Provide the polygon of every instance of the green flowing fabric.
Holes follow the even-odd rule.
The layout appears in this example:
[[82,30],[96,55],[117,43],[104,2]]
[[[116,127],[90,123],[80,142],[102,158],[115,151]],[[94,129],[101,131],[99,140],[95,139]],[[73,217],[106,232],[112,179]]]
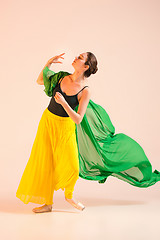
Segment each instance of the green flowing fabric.
[[[109,176],[112,176],[124,181],[134,186],[144,188],[148,187],[154,184],[160,180],[160,173],[157,169],[152,172],[152,166],[145,153],[141,146],[134,140],[130,137],[125,134],[121,133],[115,134],[115,128],[112,123],[110,118],[106,111],[101,105],[97,104],[90,99],[85,113],[83,119],[80,124],[76,124],[76,138],[78,147],[79,157],[79,161],[80,169],[79,176],[84,179],[97,181],[100,183],[104,183]],[[59,80],[64,76],[71,74],[71,73],[62,71],[55,73],[47,67],[43,71],[43,79],[45,88],[44,90],[47,96],[51,97],[54,89]],[[78,106],[73,110],[77,113]]]

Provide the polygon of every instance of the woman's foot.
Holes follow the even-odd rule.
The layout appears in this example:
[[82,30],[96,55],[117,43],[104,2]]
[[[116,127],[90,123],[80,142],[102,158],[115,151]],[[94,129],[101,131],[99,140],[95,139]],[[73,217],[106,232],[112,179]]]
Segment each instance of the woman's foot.
[[77,201],[72,198],[73,199],[69,199],[65,197],[65,200],[71,204],[73,206],[79,210],[83,211],[85,208],[85,206],[81,203]]
[[52,212],[52,205],[48,205],[46,204],[40,207],[33,208],[32,211],[36,213],[50,212]]

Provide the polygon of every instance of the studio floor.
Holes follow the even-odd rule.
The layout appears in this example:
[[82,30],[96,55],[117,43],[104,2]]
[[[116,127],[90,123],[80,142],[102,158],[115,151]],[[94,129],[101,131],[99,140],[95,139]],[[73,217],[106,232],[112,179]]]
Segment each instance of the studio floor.
[[[37,240],[45,239],[49,240],[53,239],[58,240],[91,240],[89,239],[96,240],[114,239],[123,240],[139,240],[158,239],[160,226],[160,202],[158,198],[153,199],[149,193],[155,190],[153,186],[145,195],[141,194],[134,197],[133,194],[135,188],[132,188],[128,185],[121,184],[120,187],[124,186],[131,190],[133,190],[130,195],[126,188],[118,198],[114,193],[110,196],[101,196],[98,191],[93,198],[93,194],[89,194],[86,196],[82,195],[78,198],[86,207],[84,211],[80,211],[76,209],[67,202],[66,202],[62,191],[58,191],[54,199],[55,203],[54,203],[52,212],[44,213],[36,213],[32,212],[32,207],[41,206],[33,203],[25,204],[16,198],[1,198],[0,215],[1,230],[0,235],[0,239],[5,240],[26,240],[31,239]],[[136,189],[135,191],[146,191],[142,190]],[[150,196],[149,198],[144,196]]]

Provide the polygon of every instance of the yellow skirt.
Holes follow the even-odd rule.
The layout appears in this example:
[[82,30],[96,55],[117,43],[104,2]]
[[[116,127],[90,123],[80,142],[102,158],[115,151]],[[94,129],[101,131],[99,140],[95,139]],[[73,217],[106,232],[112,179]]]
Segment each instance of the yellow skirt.
[[63,117],[56,115],[52,113],[46,108],[43,113],[39,123],[36,136],[34,141],[29,159],[22,176],[15,196],[26,204],[30,203],[29,202],[41,204],[53,204],[53,198],[54,190],[56,191],[59,189],[65,190],[65,196],[71,199],[73,194],[74,188],[76,182],[79,177],[79,167],[78,148],[76,138],[76,125],[74,121],[69,117]]

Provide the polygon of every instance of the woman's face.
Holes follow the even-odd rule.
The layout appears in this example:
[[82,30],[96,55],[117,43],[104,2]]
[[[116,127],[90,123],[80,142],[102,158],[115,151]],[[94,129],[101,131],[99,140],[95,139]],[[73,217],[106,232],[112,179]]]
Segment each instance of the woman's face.
[[90,67],[87,65],[85,65],[85,63],[87,59],[87,53],[81,53],[77,58],[76,56],[73,62],[72,63],[72,67],[73,65],[74,69],[80,72],[84,72]]

